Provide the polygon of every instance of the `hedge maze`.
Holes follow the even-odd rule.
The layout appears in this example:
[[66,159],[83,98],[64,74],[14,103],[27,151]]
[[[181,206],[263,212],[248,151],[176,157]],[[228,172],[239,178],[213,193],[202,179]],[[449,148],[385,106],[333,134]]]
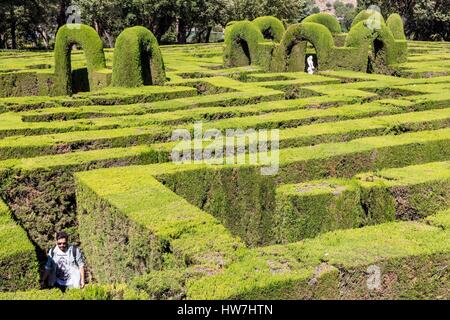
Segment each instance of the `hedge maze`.
[[[78,30],[65,27],[59,31],[55,52],[0,51],[0,299],[450,299],[450,44],[442,42],[406,42],[400,16],[392,15],[375,30],[367,27],[372,16],[363,11],[348,34],[343,34],[333,17],[319,14],[287,28],[273,16],[230,23],[224,44],[207,44],[159,47],[153,35],[143,27],[128,28],[118,38],[115,51],[102,48],[95,30],[83,25]],[[201,163],[175,164],[171,152],[178,143],[170,138],[174,129],[186,129],[192,133],[200,121],[204,130],[251,129],[279,129],[279,173],[272,176],[261,175],[261,165],[213,165]],[[91,281],[85,290],[39,290],[39,278],[46,251],[54,242],[54,232],[65,229],[85,253]],[[305,74],[305,58],[314,46],[319,73]],[[206,139],[193,144],[194,152],[211,142]],[[72,50],[74,43],[85,50]]]

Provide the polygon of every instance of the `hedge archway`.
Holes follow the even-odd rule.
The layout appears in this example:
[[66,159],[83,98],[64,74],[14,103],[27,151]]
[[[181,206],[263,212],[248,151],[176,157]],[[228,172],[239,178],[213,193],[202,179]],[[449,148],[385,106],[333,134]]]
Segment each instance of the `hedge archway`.
[[329,14],[323,13],[319,13],[311,15],[305,18],[302,22],[303,23],[311,22],[316,23],[323,25],[328,28],[329,31],[333,34],[337,34],[342,32],[342,29],[340,24],[338,20],[333,16]]
[[106,69],[106,65],[102,41],[97,33],[92,27],[82,24],[72,24],[62,26],[58,31],[56,36],[54,53],[55,61],[55,67],[56,81],[54,90],[54,94],[59,95],[68,95],[72,94],[72,79],[71,56],[72,46],[78,44],[83,48],[86,59],[90,89],[94,89],[106,84],[102,83],[97,83],[95,76],[95,71],[101,71]]
[[[385,23],[382,23],[379,29],[372,29],[367,26],[367,21],[365,20],[358,23],[358,24],[351,28],[346,40],[346,46],[351,47],[360,47],[364,46],[369,55],[369,64],[373,64],[375,68],[384,69],[389,65],[403,61],[407,54],[406,41],[396,41],[390,29]],[[371,48],[371,52],[369,54],[369,48]]]
[[246,66],[252,64],[256,59],[258,52],[258,43],[263,42],[264,38],[260,30],[250,21],[239,21],[226,28],[225,37],[225,41],[224,62],[227,67],[233,67]]
[[113,63],[113,68],[112,85],[120,87],[136,87],[146,85],[161,85],[166,81],[165,70],[162,55],[156,38],[151,31],[144,27],[140,26],[136,26],[124,30],[118,37],[116,42]]
[[296,46],[300,44],[301,48],[297,50],[295,59],[305,60],[306,45],[302,45],[302,43],[309,42],[313,45],[317,53],[317,60],[319,65],[326,66],[334,45],[334,41],[331,33],[328,28],[320,24],[308,22],[290,26],[286,32],[280,44],[276,50],[273,65],[273,70],[278,72],[291,71],[305,71],[303,70],[289,70],[289,61],[293,61],[291,55]]
[[272,16],[265,16],[254,19],[252,22],[259,29],[263,36],[267,40],[272,40],[276,42],[280,42],[286,30],[282,22],[278,19]]

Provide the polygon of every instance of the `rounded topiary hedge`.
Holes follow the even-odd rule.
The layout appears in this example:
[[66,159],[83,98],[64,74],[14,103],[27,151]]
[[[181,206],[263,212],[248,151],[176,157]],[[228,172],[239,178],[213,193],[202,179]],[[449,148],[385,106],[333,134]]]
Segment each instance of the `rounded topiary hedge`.
[[400,15],[398,14],[393,14],[388,17],[388,18],[386,22],[387,25],[391,31],[393,35],[396,40],[406,40],[403,21]]
[[372,55],[371,59],[373,63],[377,64],[377,68],[384,68],[389,65],[405,61],[407,53],[406,41],[396,41],[390,28],[383,22],[378,29],[372,29],[367,24],[367,20],[363,20],[356,25],[352,27],[347,37],[346,42],[346,47],[365,47],[368,52],[370,47],[372,50],[371,55]]
[[144,27],[140,26],[136,26],[124,30],[118,37],[116,42],[113,63],[113,68],[112,85],[120,87],[136,87],[146,85],[161,85],[166,81],[165,70],[162,55],[157,40],[151,31]]
[[252,22],[260,30],[263,35],[264,39],[272,40],[278,42],[280,42],[286,30],[282,22],[278,19],[272,16],[265,16],[254,19]]
[[78,44],[83,48],[86,59],[89,80],[91,85],[95,86],[93,79],[95,72],[106,68],[105,58],[103,48],[103,44],[98,34],[92,27],[82,24],[71,24],[62,26],[58,31],[56,36],[54,53],[55,59],[55,67],[56,81],[54,90],[54,94],[59,95],[68,95],[72,94],[72,81],[71,58],[71,50],[73,45]]
[[[308,22],[304,23],[291,25],[287,30],[280,44],[275,51],[272,66],[273,71],[283,72],[287,70],[288,66],[289,56],[294,46],[302,42],[308,41],[315,47],[319,66],[326,66],[330,57],[332,49],[334,46],[334,41],[331,32],[324,25]],[[299,59],[304,59],[304,52],[301,58]]]
[[342,32],[342,29],[340,24],[338,20],[333,16],[329,14],[323,13],[318,13],[307,17],[301,22],[304,23],[309,23],[307,22],[317,23],[323,25],[328,28],[329,31],[333,34],[337,34]]
[[224,58],[225,66],[230,67],[236,67],[249,65],[254,62],[258,54],[258,43],[263,42],[264,38],[260,30],[256,26],[256,25],[249,21],[242,21],[234,23],[225,30],[225,45]]

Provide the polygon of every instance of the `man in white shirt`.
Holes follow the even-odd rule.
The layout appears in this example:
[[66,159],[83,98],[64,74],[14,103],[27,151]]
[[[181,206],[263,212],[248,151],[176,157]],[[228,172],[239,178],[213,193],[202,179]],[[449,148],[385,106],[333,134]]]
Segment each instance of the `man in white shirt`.
[[69,245],[67,232],[59,232],[56,237],[57,241],[57,245],[49,250],[47,262],[45,268],[45,272],[42,281],[42,285],[45,285],[47,280],[50,287],[55,287],[60,288],[63,292],[69,288],[83,288],[85,284],[84,277],[84,262],[81,251],[75,245]]

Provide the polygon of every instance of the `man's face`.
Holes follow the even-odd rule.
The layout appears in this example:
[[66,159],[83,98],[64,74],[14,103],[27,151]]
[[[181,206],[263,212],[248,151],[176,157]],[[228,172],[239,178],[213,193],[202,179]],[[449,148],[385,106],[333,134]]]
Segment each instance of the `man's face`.
[[63,238],[57,240],[57,244],[60,250],[64,252],[67,250],[68,242],[67,244],[67,239]]

